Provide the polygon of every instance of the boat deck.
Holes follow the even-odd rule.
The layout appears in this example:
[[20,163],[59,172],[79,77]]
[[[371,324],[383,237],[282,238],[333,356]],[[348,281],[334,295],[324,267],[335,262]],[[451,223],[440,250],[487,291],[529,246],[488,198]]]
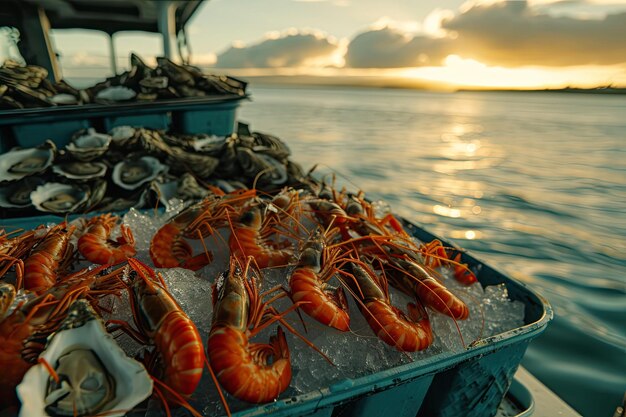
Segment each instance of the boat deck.
[[501,404],[498,410],[497,417],[553,417],[557,416],[566,417],[580,417],[582,416],[578,413],[524,368],[520,366],[515,375],[515,378],[507,394]]

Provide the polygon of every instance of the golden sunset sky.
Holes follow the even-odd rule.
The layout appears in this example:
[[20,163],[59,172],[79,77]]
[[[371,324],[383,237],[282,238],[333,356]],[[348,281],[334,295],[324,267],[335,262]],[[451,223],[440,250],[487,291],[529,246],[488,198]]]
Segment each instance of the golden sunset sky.
[[[268,82],[425,87],[452,89],[461,87],[500,88],[592,87],[603,85],[626,86],[626,0],[539,0],[517,1],[482,0],[392,0],[384,2],[373,0],[214,0],[206,2],[188,26],[193,64],[218,72],[257,78]],[[81,30],[54,30],[53,38],[66,77],[109,77],[107,35]],[[149,61],[162,53],[160,38],[155,34],[128,33],[115,34],[118,65],[123,69],[128,65],[128,53],[134,50]]]

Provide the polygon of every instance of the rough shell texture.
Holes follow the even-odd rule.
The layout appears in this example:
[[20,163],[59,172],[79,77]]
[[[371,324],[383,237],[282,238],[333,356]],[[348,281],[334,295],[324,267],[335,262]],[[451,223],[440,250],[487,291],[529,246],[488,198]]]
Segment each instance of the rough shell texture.
[[53,172],[68,179],[83,181],[90,180],[103,177],[107,171],[107,165],[101,162],[70,162],[53,166]]
[[161,174],[167,171],[167,166],[162,164],[154,157],[145,156],[138,159],[119,162],[113,169],[112,178],[114,183],[123,188],[128,190],[132,190],[136,189],[147,182],[151,181]]
[[0,156],[0,182],[8,182],[17,181],[29,176],[41,173],[45,171],[52,165],[56,152],[56,147],[52,141],[47,141],[42,145],[35,148],[31,148],[21,149],[15,148],[1,155]]
[[96,132],[92,127],[86,131],[74,137],[71,142],[66,147],[67,152],[76,159],[82,161],[90,161],[106,153],[109,147],[111,140],[111,136]]
[[28,177],[16,182],[10,183],[5,186],[0,187],[0,207],[13,208],[24,208],[32,205],[30,195],[39,185],[43,184],[43,180],[37,177]]
[[47,183],[36,188],[30,195],[32,203],[38,210],[42,211],[62,214],[75,212],[81,209],[88,200],[89,196],[88,190],[75,184]]
[[[91,415],[97,413],[109,416],[122,416],[151,395],[153,387],[152,380],[143,365],[127,356],[117,344],[111,335],[107,333],[103,323],[97,317],[87,302],[82,299],[73,303],[67,317],[61,325],[61,329],[50,336],[46,347],[40,356],[59,372],[61,358],[76,351],[85,351],[94,355],[108,373],[107,378],[112,378],[113,393],[104,403],[100,402],[97,410],[92,410],[86,413]],[[19,416],[46,416],[46,397],[50,398],[49,387],[52,380],[48,371],[41,363],[30,368],[17,388],[17,393],[22,402]],[[82,373],[85,378],[92,378],[91,384],[97,375],[92,375],[78,369],[77,373]],[[75,396],[79,388],[63,387]],[[84,398],[90,393],[83,393]]]

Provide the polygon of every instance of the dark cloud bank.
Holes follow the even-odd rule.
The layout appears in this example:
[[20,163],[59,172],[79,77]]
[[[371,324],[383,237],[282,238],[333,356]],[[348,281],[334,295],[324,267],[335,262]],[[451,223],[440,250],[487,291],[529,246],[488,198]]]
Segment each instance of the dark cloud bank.
[[[441,65],[447,55],[454,54],[467,58],[475,59],[486,64],[511,67],[529,65],[547,66],[598,65],[626,63],[626,12],[608,15],[603,19],[586,19],[563,16],[556,17],[537,11],[523,1],[510,1],[488,5],[475,6],[464,12],[442,22],[442,28],[446,30],[449,36],[442,38],[433,38],[421,35],[411,36],[391,28],[372,30],[359,34],[350,42],[345,57],[346,67],[361,68],[391,68]],[[302,65],[308,59],[328,55],[336,50],[337,45],[326,38],[307,34],[298,34],[264,41],[258,44],[243,48],[231,48],[218,56],[217,66],[232,68],[255,67],[293,67]]]

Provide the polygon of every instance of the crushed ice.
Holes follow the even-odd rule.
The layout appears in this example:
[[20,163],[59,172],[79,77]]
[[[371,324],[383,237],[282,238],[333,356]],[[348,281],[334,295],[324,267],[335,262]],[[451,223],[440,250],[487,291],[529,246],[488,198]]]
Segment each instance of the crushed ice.
[[[286,332],[291,355],[293,377],[289,388],[280,398],[286,398],[330,386],[347,378],[357,378],[396,366],[436,355],[464,351],[472,342],[522,326],[524,322],[524,303],[517,301],[510,301],[505,284],[483,288],[479,283],[468,287],[459,283],[446,271],[442,271],[442,282],[469,306],[470,319],[457,321],[433,311],[428,311],[435,337],[432,346],[422,352],[412,353],[399,352],[382,342],[372,333],[352,297],[348,297],[351,320],[351,331],[343,333],[323,326],[303,314],[290,313],[286,318],[287,322],[331,360],[332,364],[292,333]],[[195,273],[181,268],[159,270],[176,300],[196,324],[203,339],[208,337],[212,314],[212,285],[227,267],[227,248],[228,232],[222,230],[206,240],[205,244],[215,257],[212,264]],[[149,254],[150,240],[160,227],[183,208],[183,204],[173,202],[165,212],[130,210],[122,220],[134,233],[138,258],[152,266]],[[213,415],[224,412],[216,390],[206,371],[201,383],[190,403],[205,415]],[[264,270],[261,291],[284,284],[291,268]],[[113,318],[133,322],[127,298],[114,299]],[[118,341],[129,354],[135,355],[143,348],[127,336],[119,336]],[[390,287],[393,304],[404,309],[411,299]],[[276,326],[271,326],[254,338],[252,342],[267,343],[270,335],[276,332]],[[226,395],[231,411],[243,410],[252,406]],[[274,304],[280,312],[291,304],[286,296]],[[196,254],[205,247],[197,241],[191,241]],[[382,216],[390,211],[384,203],[377,203]],[[148,415],[161,415],[154,406],[150,405]]]

